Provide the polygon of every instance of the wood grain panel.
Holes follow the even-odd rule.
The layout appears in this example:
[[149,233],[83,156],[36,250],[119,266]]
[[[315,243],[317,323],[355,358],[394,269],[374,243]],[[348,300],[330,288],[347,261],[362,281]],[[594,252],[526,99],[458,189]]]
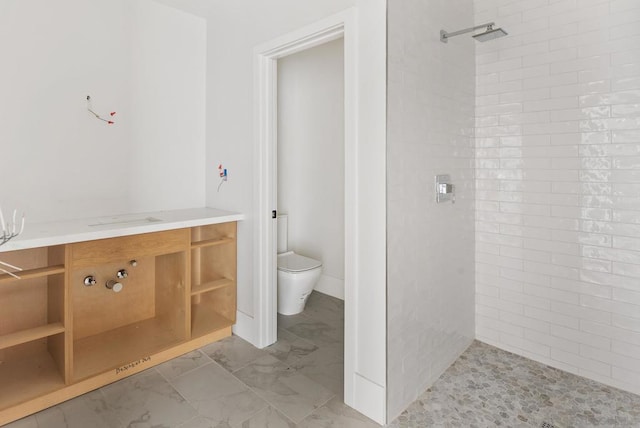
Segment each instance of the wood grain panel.
[[83,242],[70,245],[72,256],[72,267],[75,269],[83,267],[92,267],[114,262],[172,253],[182,251],[190,246],[190,236],[189,229],[179,229],[165,232],[159,232],[99,240]]
[[[137,267],[130,267],[125,258],[122,262],[104,264],[89,268],[75,269],[71,272],[69,287],[73,290],[73,335],[75,340],[107,331],[150,318],[155,317],[155,257],[137,257]],[[125,279],[119,280],[123,285],[122,292],[116,293],[105,287],[107,280],[115,280],[117,271],[122,268],[126,269],[130,275]],[[84,278],[89,275],[93,275],[97,280],[97,284],[93,286],[84,286]]]

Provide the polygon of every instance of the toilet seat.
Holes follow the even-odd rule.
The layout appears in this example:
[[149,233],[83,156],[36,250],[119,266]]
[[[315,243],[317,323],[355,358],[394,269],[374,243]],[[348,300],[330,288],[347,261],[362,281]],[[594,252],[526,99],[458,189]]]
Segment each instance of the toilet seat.
[[323,266],[320,261],[307,257],[296,254],[292,251],[289,252],[278,254],[277,265],[278,270],[285,272],[290,272],[292,273],[308,271]]

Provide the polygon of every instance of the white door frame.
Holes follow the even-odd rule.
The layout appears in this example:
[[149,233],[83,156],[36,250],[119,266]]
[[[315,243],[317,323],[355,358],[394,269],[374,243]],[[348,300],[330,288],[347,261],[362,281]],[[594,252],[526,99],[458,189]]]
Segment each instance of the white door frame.
[[[339,38],[344,37],[345,120],[345,326],[355,324],[355,303],[348,298],[354,294],[356,279],[356,260],[357,172],[357,137],[356,128],[357,118],[356,15],[355,10],[349,9],[254,48],[254,92],[256,143],[256,193],[254,198],[256,206],[256,223],[254,263],[254,316],[257,322],[256,341],[259,347],[269,346],[277,340],[277,276],[275,220],[270,216],[277,206],[277,60],[281,58]],[[351,391],[355,370],[354,364],[349,363],[355,359],[355,329],[345,327],[345,391]]]

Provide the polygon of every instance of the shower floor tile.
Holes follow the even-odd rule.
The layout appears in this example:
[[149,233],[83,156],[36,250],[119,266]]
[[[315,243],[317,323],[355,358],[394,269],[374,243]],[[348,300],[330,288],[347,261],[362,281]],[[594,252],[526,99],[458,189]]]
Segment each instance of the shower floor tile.
[[623,427],[640,427],[640,397],[527,359],[480,342],[475,341],[445,373],[395,420],[389,426],[394,428],[435,426],[442,427],[546,427],[550,428]]

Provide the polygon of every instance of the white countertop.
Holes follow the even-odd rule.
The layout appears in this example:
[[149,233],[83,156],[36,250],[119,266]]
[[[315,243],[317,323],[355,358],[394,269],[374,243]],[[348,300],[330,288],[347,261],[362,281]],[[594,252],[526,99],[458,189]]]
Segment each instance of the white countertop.
[[195,208],[187,209],[131,214],[104,217],[90,218],[31,224],[27,220],[23,234],[0,246],[0,252],[10,251],[101,239],[184,228],[243,220],[245,215],[237,213],[211,208]]

